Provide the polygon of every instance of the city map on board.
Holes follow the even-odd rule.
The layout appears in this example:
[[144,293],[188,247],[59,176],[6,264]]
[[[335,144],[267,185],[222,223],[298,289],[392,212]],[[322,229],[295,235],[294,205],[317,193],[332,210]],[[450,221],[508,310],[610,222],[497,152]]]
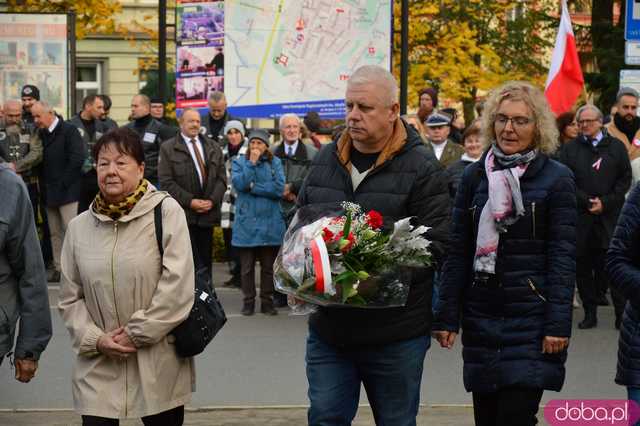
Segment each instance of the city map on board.
[[344,111],[343,99],[347,79],[356,68],[365,64],[377,64],[389,69],[391,44],[391,0],[264,0],[259,2],[247,0],[227,0],[225,14],[225,92],[233,114],[248,117],[273,117],[286,112],[303,113],[310,110],[318,111],[325,117],[341,117]]

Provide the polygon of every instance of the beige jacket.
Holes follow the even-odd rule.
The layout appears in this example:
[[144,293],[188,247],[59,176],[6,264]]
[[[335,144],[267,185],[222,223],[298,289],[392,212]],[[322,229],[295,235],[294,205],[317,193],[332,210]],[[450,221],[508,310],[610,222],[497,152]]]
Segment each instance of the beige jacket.
[[[194,269],[189,234],[183,210],[175,200],[150,185],[150,189],[128,215],[115,222],[107,216],[94,213],[91,208],[71,221],[67,230],[62,252],[62,276],[59,309],[71,336],[73,348],[77,355],[73,372],[72,387],[75,409],[79,414],[115,418],[127,418],[151,415],[183,405],[190,400],[195,384],[193,360],[177,356],[168,333],[188,316],[194,297]],[[125,360],[117,361],[96,352],[96,342],[101,335],[124,325],[125,330],[138,348],[137,352]],[[164,256],[162,262],[156,242],[153,209],[162,199]]]
[[613,120],[604,126],[610,135],[622,141],[627,149],[629,156],[630,160],[632,161],[639,157],[640,157],[640,148],[634,141],[636,140],[640,140],[640,129],[636,133],[633,141],[629,141],[628,137],[621,131],[616,127]]

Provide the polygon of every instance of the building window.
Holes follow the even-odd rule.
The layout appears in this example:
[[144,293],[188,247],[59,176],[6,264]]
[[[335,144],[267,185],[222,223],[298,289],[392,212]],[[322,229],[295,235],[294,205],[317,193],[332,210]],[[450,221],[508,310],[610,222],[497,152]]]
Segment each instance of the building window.
[[94,63],[92,64],[78,64],[76,68],[76,89],[75,91],[76,107],[80,111],[82,104],[82,100],[89,95],[103,93],[102,86],[102,63]]

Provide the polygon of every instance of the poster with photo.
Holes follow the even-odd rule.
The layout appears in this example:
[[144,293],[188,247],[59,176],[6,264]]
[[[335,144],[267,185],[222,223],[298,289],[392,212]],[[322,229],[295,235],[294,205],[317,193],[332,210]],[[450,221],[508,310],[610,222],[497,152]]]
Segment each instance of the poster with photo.
[[222,45],[218,47],[208,46],[183,46],[178,48],[177,53],[177,63],[178,67],[176,71],[179,76],[185,75],[192,76],[193,73],[204,73],[208,75],[224,76],[224,54]]
[[195,76],[191,77],[178,79],[176,83],[176,106],[178,109],[191,108],[197,108],[206,107],[209,94],[213,91],[222,91],[224,87],[224,77],[208,76]]
[[215,1],[199,2],[191,1],[179,3],[177,7],[176,22],[177,30],[176,75],[176,105],[178,117],[184,108],[198,108],[204,113],[207,109],[209,93],[216,90],[224,91],[224,32],[225,24],[224,1]]
[[220,45],[223,43],[224,33],[224,1],[217,1],[215,2],[192,3],[180,4],[177,7],[177,41],[183,45],[193,44]]
[[9,41],[0,41],[0,65],[17,65],[18,61],[17,52],[17,43]]
[[67,14],[42,14],[0,13],[0,98],[5,99],[20,99],[22,85],[32,84],[38,87],[41,100],[46,101],[59,113],[66,117],[69,113],[69,47]]

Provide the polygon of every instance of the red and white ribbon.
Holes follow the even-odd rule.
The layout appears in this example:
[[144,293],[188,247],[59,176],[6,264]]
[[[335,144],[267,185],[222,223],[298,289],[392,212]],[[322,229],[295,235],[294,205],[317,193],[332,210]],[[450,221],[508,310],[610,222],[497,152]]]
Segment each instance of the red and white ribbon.
[[315,276],[316,276],[316,281],[315,288],[317,292],[330,295],[336,295],[336,290],[332,281],[329,256],[326,245],[321,235],[311,241],[311,250]]

